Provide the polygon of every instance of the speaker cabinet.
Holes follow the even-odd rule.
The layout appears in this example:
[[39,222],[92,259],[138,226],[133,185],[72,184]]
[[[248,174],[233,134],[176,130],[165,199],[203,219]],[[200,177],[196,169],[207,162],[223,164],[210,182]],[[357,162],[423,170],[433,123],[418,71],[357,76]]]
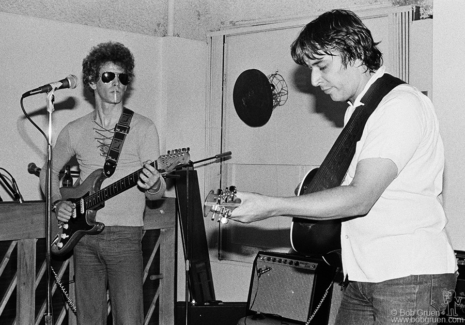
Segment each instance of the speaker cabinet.
[[329,265],[319,258],[310,258],[297,255],[269,252],[259,252],[254,261],[247,305],[249,314],[263,314],[301,322],[306,322],[314,313],[318,309],[311,324],[327,324],[331,305],[332,289],[331,285],[336,273],[336,268]]
[[457,282],[455,290],[455,294],[452,300],[449,304],[445,312],[445,316],[441,323],[442,324],[465,324],[465,251],[455,251],[457,261],[458,269],[458,275]]

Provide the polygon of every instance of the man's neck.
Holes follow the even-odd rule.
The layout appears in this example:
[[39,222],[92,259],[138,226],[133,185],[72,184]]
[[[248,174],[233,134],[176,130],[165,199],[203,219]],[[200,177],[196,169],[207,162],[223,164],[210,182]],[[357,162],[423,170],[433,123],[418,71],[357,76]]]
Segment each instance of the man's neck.
[[95,112],[95,118],[96,122],[100,124],[103,127],[107,129],[112,129],[117,123],[123,111],[123,106],[121,102],[117,104],[109,104],[97,105]]
[[362,75],[360,84],[359,85],[359,90],[356,95],[348,100],[351,104],[355,104],[356,100],[365,89],[365,88],[371,79],[372,77],[376,72],[365,71]]

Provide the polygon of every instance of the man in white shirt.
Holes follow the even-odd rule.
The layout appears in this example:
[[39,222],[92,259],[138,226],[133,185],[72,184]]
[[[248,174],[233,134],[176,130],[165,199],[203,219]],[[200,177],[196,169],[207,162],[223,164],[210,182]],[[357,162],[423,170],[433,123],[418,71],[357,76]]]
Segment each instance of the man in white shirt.
[[[395,323],[436,324],[445,307],[443,294],[455,289],[457,267],[455,257],[445,231],[446,217],[440,200],[444,163],[444,150],[432,102],[415,88],[401,83],[383,97],[366,123],[343,181],[340,185],[296,197],[272,197],[242,192],[236,193],[242,204],[232,212],[230,219],[239,222],[248,223],[278,216],[287,216],[316,221],[342,220],[341,239],[343,271],[348,281],[336,322],[339,325],[391,324]],[[318,87],[335,101],[347,101],[349,105],[345,117],[346,125],[357,107],[365,108],[364,97],[378,80],[383,83],[388,77],[382,64],[382,55],[367,28],[355,14],[346,10],[334,10],[323,14],[305,27],[292,45],[291,52],[294,61],[311,69],[312,86]]]

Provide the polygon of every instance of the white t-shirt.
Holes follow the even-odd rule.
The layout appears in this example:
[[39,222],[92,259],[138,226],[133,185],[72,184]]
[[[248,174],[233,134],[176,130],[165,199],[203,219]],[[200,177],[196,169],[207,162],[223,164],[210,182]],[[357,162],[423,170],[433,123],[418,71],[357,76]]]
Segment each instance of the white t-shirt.
[[[444,163],[444,150],[433,105],[429,99],[412,86],[406,84],[398,86],[385,96],[368,120],[361,138],[357,145],[355,154],[342,185],[350,184],[354,176],[357,163],[365,158],[390,158],[398,167],[398,176],[388,187],[366,216],[342,222],[341,238],[343,269],[351,281],[378,282],[415,274],[432,274],[453,273],[456,269],[456,260],[445,231],[446,218],[440,198],[442,186]],[[383,75],[385,71],[383,66],[376,73],[356,100],[347,110],[345,118],[346,124],[357,105],[363,105],[360,100],[374,81]]]

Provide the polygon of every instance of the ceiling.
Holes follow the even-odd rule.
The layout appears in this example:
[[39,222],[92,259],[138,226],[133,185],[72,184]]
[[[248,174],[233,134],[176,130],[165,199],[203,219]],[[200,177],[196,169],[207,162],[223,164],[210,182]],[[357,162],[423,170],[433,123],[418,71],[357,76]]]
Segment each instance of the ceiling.
[[333,8],[347,8],[375,6],[415,4],[432,7],[432,0],[285,0],[136,0],[20,0],[1,0],[0,5],[0,12],[4,12],[91,26],[157,36],[177,36],[188,39],[205,40],[208,31],[216,31],[226,26],[232,26],[239,22],[259,20],[273,20],[294,17],[311,16]]

